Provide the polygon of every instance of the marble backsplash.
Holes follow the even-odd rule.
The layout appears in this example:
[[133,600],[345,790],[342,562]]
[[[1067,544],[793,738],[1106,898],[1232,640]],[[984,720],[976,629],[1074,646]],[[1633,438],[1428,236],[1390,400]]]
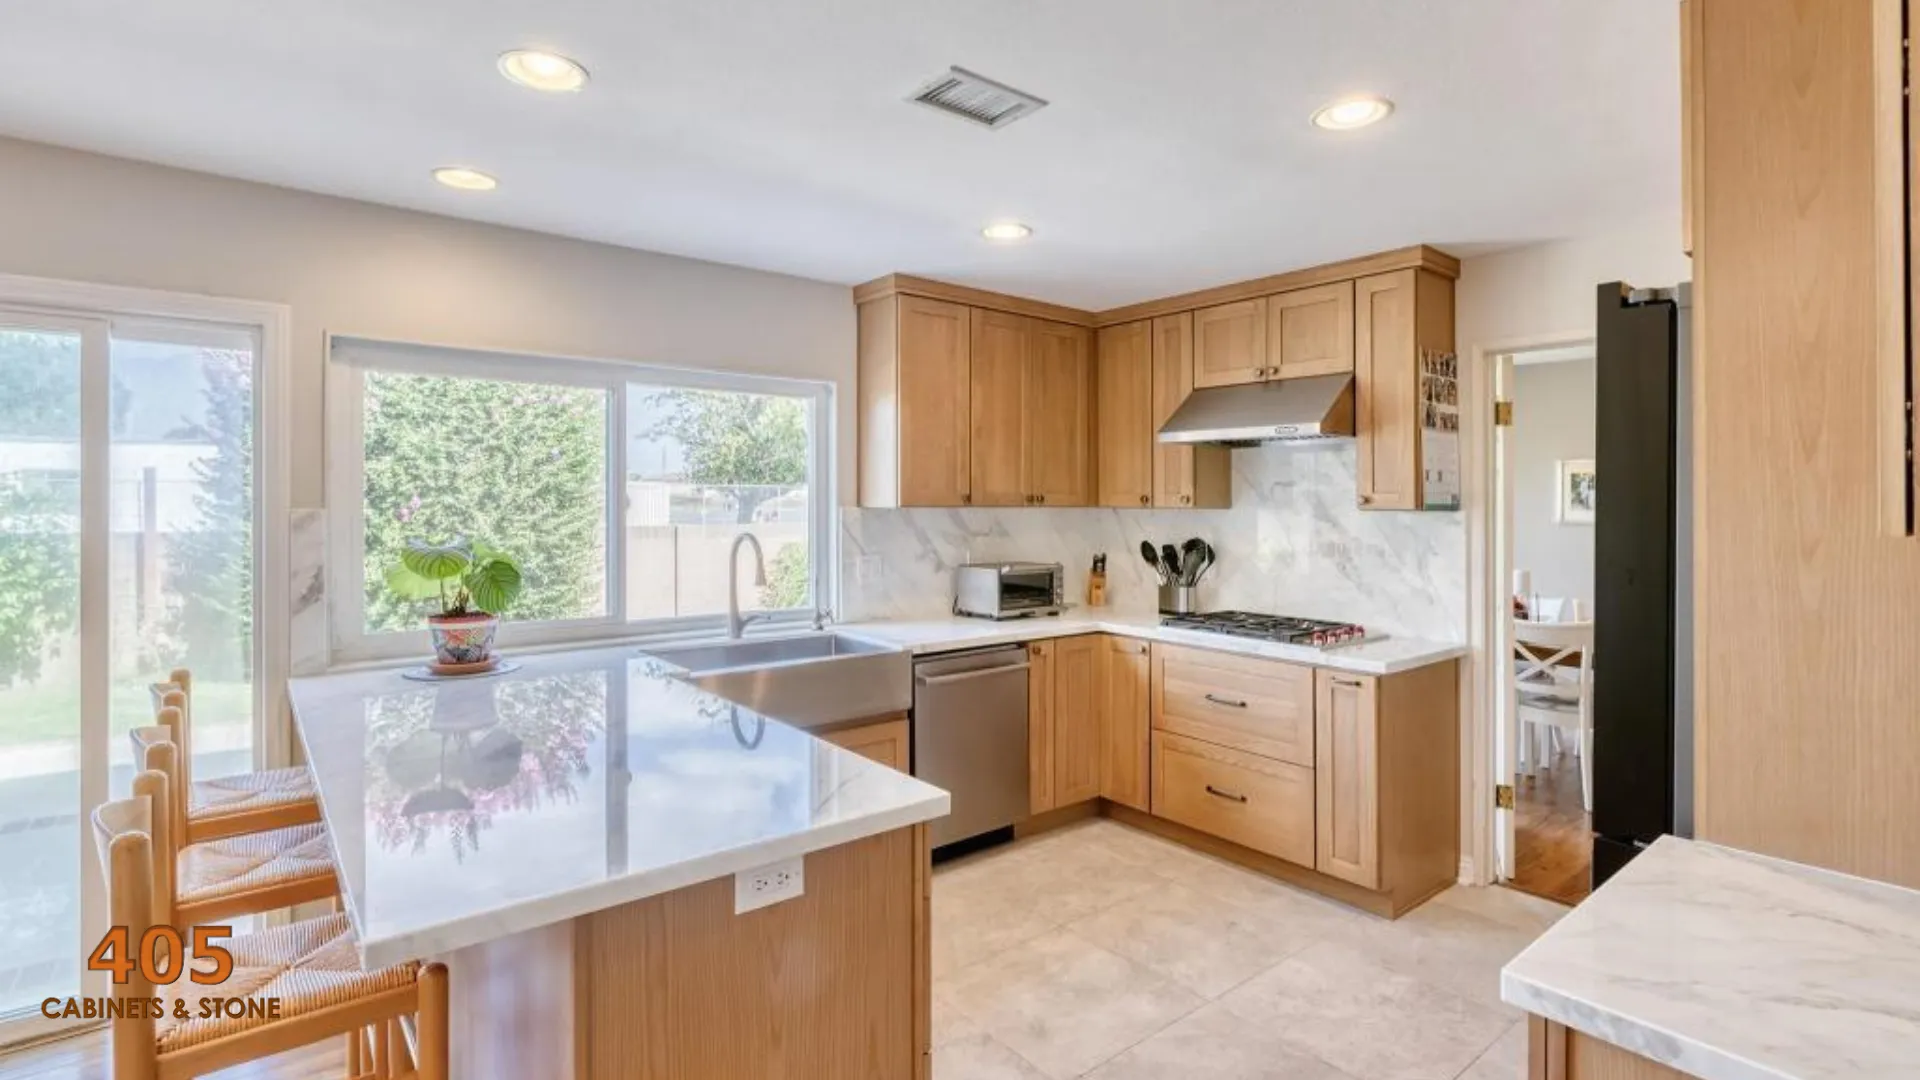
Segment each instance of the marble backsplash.
[[1355,505],[1355,445],[1342,443],[1266,446],[1233,450],[1233,508],[1221,511],[989,508],[841,511],[841,620],[941,617],[950,610],[953,567],[972,561],[1023,559],[1063,563],[1068,572],[1071,600],[1084,603],[1084,583],[1094,552],[1108,553],[1110,609],[1143,614],[1155,610],[1157,580],[1138,552],[1140,540],[1176,544],[1195,535],[1214,545],[1218,561],[1200,585],[1202,605],[1356,621],[1389,634],[1445,641],[1465,640],[1466,626],[1466,527],[1460,512],[1361,512]]

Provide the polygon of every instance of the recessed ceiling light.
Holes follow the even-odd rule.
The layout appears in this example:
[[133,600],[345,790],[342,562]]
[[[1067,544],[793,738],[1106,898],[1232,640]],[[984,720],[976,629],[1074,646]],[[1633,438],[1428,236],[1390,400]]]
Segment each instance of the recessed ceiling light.
[[502,53],[498,60],[498,68],[504,76],[515,82],[533,89],[552,93],[573,92],[582,89],[588,80],[587,70],[576,61],[561,55],[540,50],[520,49]]
[[1367,96],[1344,99],[1326,106],[1312,114],[1312,122],[1318,127],[1329,130],[1352,130],[1367,126],[1384,119],[1392,112],[1394,107],[1391,101],[1380,97]]
[[981,235],[988,240],[1000,242],[1017,242],[1030,238],[1033,232],[1031,227],[1020,222],[1008,221],[989,224],[981,230]]
[[478,192],[494,190],[498,185],[497,180],[492,176],[474,169],[463,167],[441,167],[433,170],[433,178],[444,186],[461,190]]

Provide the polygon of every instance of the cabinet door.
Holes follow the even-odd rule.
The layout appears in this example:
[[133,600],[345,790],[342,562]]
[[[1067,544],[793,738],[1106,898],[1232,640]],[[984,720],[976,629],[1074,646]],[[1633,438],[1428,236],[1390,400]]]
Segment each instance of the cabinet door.
[[1314,865],[1314,770],[1158,730],[1153,733],[1152,814],[1304,866]]
[[1282,293],[1266,298],[1267,320],[1266,343],[1270,377],[1285,378],[1350,372],[1354,367],[1354,283],[1349,281]]
[[1101,635],[1084,635],[1059,640],[1054,662],[1055,706],[1053,719],[1054,805],[1065,806],[1095,798],[1100,794],[1101,762],[1101,725],[1097,707],[1100,697]]
[[1316,671],[1316,852],[1315,867],[1321,872],[1370,889],[1380,888],[1377,679],[1321,669]]
[[[1157,442],[1153,444],[1153,504],[1165,508],[1225,508],[1231,505],[1230,451],[1225,447]],[[1152,320],[1152,429],[1156,433],[1194,390],[1194,315],[1189,311]]]
[[1118,508],[1151,506],[1153,498],[1155,439],[1152,326],[1147,320],[1103,328],[1098,333],[1095,418],[1098,431],[1096,461],[1098,505]]
[[1100,703],[1101,747],[1100,796],[1144,812],[1149,808],[1150,721],[1149,710],[1149,644],[1118,636],[1105,638],[1103,683],[1103,697]]
[[1093,503],[1092,450],[1093,416],[1092,389],[1093,380],[1092,337],[1089,329],[1041,320],[1028,320],[1030,342],[1027,354],[1024,453],[1025,490],[1039,506],[1087,506]]
[[1055,642],[1045,641],[1029,643],[1029,753],[1030,813],[1037,814],[1053,809],[1057,804],[1054,793]]
[[821,737],[828,742],[904,773],[910,771],[910,733],[908,721],[904,717],[833,731]]
[[[970,487],[973,505],[1022,505],[1028,493],[1023,470],[1027,399],[1025,380],[1030,343],[1029,318],[972,308],[970,399]],[[957,398],[949,407],[959,407]]]
[[1261,381],[1268,366],[1266,340],[1266,300],[1262,298],[1201,309],[1193,312],[1194,387],[1205,388]]
[[965,306],[910,296],[898,297],[898,499],[902,506],[964,506],[970,489],[970,425],[968,408],[957,407],[970,397],[970,310]]
[[1417,360],[1415,353],[1416,271],[1406,270],[1370,277],[1356,281],[1355,391],[1356,395],[1357,491],[1359,505],[1373,509],[1418,509],[1419,501],[1418,409]]

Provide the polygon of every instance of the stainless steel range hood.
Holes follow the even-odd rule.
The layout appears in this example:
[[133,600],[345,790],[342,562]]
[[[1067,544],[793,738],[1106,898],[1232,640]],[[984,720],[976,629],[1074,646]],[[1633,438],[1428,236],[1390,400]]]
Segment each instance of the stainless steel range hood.
[[1201,389],[1193,392],[1160,429],[1157,438],[1162,443],[1191,443],[1247,446],[1265,442],[1300,442],[1353,436],[1355,428],[1353,377],[1348,373],[1277,380],[1237,386]]

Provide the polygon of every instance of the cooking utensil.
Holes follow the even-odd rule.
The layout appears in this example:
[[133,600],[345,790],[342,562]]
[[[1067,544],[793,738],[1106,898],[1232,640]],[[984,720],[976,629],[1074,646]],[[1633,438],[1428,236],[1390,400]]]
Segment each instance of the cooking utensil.
[[1161,585],[1169,584],[1167,577],[1158,554],[1150,541],[1142,540],[1140,544],[1140,552],[1146,563],[1153,568]]
[[1202,541],[1200,555],[1200,564],[1194,576],[1193,584],[1197,585],[1199,581],[1211,567],[1215,560],[1215,552],[1209,543]]
[[1195,575],[1199,568],[1199,554],[1204,542],[1197,538],[1190,538],[1181,547],[1181,571],[1180,584],[1191,587],[1195,584]]
[[1178,552],[1172,544],[1163,544],[1160,549],[1161,560],[1166,572],[1169,583],[1178,583],[1180,572],[1180,561]]

